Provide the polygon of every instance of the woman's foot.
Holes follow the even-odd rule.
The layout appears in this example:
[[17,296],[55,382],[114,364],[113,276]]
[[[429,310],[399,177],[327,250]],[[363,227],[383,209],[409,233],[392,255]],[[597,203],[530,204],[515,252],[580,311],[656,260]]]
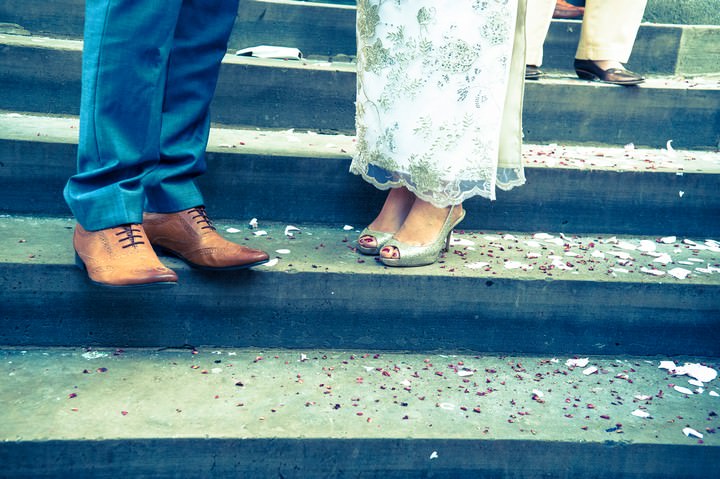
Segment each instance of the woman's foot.
[[418,247],[433,247],[443,243],[435,254],[439,254],[445,245],[444,242],[454,226],[460,222],[465,215],[461,204],[453,207],[439,208],[434,206],[430,203],[420,199],[416,199],[405,221],[394,236],[392,242],[381,249],[380,253],[381,259],[394,260],[399,260],[402,256],[400,244],[419,251]]
[[400,228],[409,213],[416,198],[414,194],[404,187],[391,189],[380,212],[373,222],[362,232],[358,240],[358,245],[360,252],[367,254],[376,255],[382,247]]

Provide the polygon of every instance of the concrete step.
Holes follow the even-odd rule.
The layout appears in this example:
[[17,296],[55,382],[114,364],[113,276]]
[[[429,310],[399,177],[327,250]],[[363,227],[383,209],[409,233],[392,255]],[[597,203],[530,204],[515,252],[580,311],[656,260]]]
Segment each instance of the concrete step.
[[[232,49],[268,44],[296,47],[310,57],[354,56],[356,51],[355,38],[355,6],[286,0],[241,0],[236,25],[230,43]],[[650,23],[641,25],[629,67],[645,73],[655,73],[671,75],[717,73],[720,62],[720,26],[659,25]],[[33,35],[60,36],[79,39],[82,35],[84,11],[84,0],[62,0],[51,2],[44,0],[5,0],[0,7],[0,20],[20,25]],[[581,22],[574,20],[555,20],[544,45],[546,68],[570,71],[579,37]]]
[[301,231],[286,236],[287,223],[273,223],[259,217],[260,236],[248,229],[246,220],[218,221],[219,230],[235,241],[268,250],[277,262],[250,271],[215,273],[192,271],[176,259],[163,258],[180,276],[180,286],[158,292],[109,289],[93,286],[75,265],[71,244],[73,221],[68,218],[7,217],[0,218],[4,247],[0,253],[0,288],[4,293],[0,311],[0,345],[160,347],[188,344],[231,347],[356,348],[421,351],[443,349],[554,354],[682,354],[690,351],[709,356],[720,356],[720,252],[717,239],[670,237],[668,245],[653,237],[511,233],[458,230],[450,253],[440,263],[420,268],[389,268],[354,251],[359,226],[294,224]]
[[[479,477],[547,478],[706,478],[720,459],[717,380],[709,381],[702,393],[682,394],[672,385],[698,390],[687,375],[673,375],[658,366],[666,356],[642,357],[595,356],[587,359],[593,375],[585,367],[567,366],[573,356],[502,356],[450,351],[428,354],[389,353],[370,349],[348,350],[197,349],[193,350],[39,349],[21,350],[4,347],[0,354],[0,395],[2,399],[0,449],[4,477],[281,477],[285,478],[392,477],[474,478]],[[718,358],[672,357],[677,366],[702,362],[709,372],[719,367]],[[702,435],[702,439],[683,433],[687,427]]]
[[[627,88],[583,81],[567,74],[551,76],[539,82],[527,82],[524,118],[526,142],[574,141],[622,145],[632,142],[637,145],[657,147],[672,138],[678,148],[713,149],[718,147],[720,118],[720,82],[717,77],[691,80],[657,77],[637,88]],[[348,132],[354,131],[355,66],[351,63],[304,61],[265,60],[227,55],[212,108],[215,121],[223,124],[273,128],[296,128]],[[7,94],[0,99],[0,109],[57,114],[77,114],[79,102],[81,41],[11,35],[0,35],[0,86]]]
[[[720,236],[720,199],[716,193],[720,188],[720,155],[712,152],[557,145],[524,145],[527,185],[508,192],[499,191],[495,203],[477,197],[465,203],[469,213],[464,225],[470,228],[524,231],[528,229],[571,232],[709,236]],[[247,219],[257,217],[281,221],[302,222],[368,224],[382,205],[384,194],[347,171],[355,146],[353,136],[328,135],[295,131],[213,128],[208,149],[209,171],[200,179],[208,207],[218,217]],[[70,215],[61,194],[68,177],[74,173],[78,123],[75,117],[49,117],[0,111],[0,211],[34,215]]]

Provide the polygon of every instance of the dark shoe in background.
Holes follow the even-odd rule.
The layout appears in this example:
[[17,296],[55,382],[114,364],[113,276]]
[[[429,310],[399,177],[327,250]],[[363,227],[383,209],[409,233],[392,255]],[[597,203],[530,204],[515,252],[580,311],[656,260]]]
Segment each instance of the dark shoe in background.
[[579,78],[592,81],[596,80],[607,83],[626,86],[633,86],[644,82],[645,78],[635,73],[623,68],[612,68],[605,70],[601,69],[593,60],[581,60],[575,59],[574,66],[576,73]]
[[582,18],[584,14],[584,7],[581,7],[573,5],[564,0],[557,0],[555,9],[553,14],[553,18],[558,19],[575,19]]
[[545,75],[538,66],[532,65],[526,65],[525,72],[525,80],[537,80]]

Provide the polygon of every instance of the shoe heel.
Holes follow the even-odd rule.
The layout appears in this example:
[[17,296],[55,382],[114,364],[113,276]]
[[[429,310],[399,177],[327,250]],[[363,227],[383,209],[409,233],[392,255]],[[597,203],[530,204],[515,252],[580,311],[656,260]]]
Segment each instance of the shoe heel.
[[452,238],[452,231],[450,231],[446,238],[445,245],[441,252],[445,252],[446,253],[449,251]]
[[589,72],[582,70],[576,70],[576,74],[580,79],[594,81],[597,77],[597,76],[590,72]]

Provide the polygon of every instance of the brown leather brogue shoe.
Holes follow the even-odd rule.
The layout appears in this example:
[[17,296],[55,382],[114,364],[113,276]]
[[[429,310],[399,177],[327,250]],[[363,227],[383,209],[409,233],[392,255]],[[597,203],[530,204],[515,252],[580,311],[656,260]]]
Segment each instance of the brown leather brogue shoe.
[[553,15],[553,18],[558,19],[573,19],[582,18],[584,14],[584,7],[576,6],[571,4],[564,0],[557,0]]
[[146,237],[141,225],[131,224],[95,231],[88,231],[78,224],[74,232],[73,243],[76,254],[76,264],[82,269],[86,270],[91,281],[102,286],[123,287],[131,287],[148,286],[165,287],[177,284],[177,275],[160,262]]
[[236,244],[225,239],[216,231],[203,206],[174,213],[145,213],[143,223],[151,244],[159,251],[163,251],[178,257],[193,267],[201,269],[220,270],[241,269],[266,263],[270,257],[266,252]]

